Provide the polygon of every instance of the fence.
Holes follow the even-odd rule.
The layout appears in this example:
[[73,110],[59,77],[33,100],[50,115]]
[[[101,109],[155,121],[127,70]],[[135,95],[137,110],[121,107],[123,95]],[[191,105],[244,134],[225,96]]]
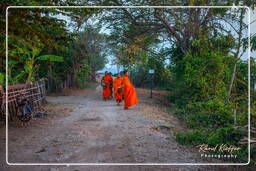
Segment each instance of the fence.
[[24,98],[28,99],[28,101],[32,102],[33,107],[34,109],[41,106],[42,103],[45,102],[46,89],[45,88],[45,80],[43,79],[36,82],[29,84],[25,84],[9,85],[8,88],[8,97],[6,102],[6,92],[2,86],[0,86],[0,94],[1,120],[5,119],[6,103],[8,103],[8,116],[10,121],[13,121],[17,116],[17,104],[16,99],[21,96]]

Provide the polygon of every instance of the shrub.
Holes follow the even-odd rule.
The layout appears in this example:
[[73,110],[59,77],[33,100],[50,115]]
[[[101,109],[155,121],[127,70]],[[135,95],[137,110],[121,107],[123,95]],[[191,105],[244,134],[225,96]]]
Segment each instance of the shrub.
[[180,144],[187,145],[196,145],[204,143],[207,143],[205,142],[207,134],[203,133],[205,132],[201,130],[190,130],[190,131],[183,133],[177,133],[176,135],[176,139]]
[[242,131],[231,126],[223,128],[219,128],[215,130],[209,135],[207,139],[207,143],[210,145],[223,144],[228,144],[233,145],[237,144],[237,143],[242,137],[242,136],[246,133]]
[[176,136],[176,140],[180,143],[184,145],[192,145],[207,144],[210,146],[214,146],[218,144],[225,144],[236,145],[239,140],[247,133],[245,132],[244,132],[239,129],[229,126],[230,127],[220,128],[216,129],[216,130],[200,129],[190,130],[184,133],[177,133]]
[[217,99],[213,99],[206,102],[196,102],[188,104],[186,108],[187,118],[186,123],[187,121],[188,126],[192,128],[198,128],[198,127],[214,129],[214,128],[225,127],[232,123],[233,119],[232,118],[232,109],[230,105],[228,105],[224,104],[221,100]]

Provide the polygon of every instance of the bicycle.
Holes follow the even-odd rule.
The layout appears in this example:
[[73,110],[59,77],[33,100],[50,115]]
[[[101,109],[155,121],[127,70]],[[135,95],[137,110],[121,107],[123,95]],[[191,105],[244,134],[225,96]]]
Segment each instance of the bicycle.
[[18,119],[23,122],[28,122],[32,119],[33,115],[33,107],[32,102],[25,98],[21,98],[19,97],[17,98],[16,99],[17,105],[16,110]]

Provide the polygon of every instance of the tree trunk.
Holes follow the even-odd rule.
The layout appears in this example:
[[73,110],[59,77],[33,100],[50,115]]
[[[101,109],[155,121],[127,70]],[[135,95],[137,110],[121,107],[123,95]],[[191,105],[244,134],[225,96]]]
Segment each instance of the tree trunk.
[[229,100],[229,99],[231,95],[232,89],[234,82],[236,74],[237,64],[236,62],[233,69],[233,70],[230,84],[228,92],[228,102]]
[[50,62],[48,62],[48,92],[53,92],[53,83],[52,68],[52,63]]
[[242,43],[242,39],[243,23],[243,17],[245,12],[244,9],[241,9],[240,19],[239,24],[238,39],[238,43],[237,48],[235,55],[235,62],[233,70],[231,79],[229,88],[228,93],[227,99],[229,102],[231,94],[234,83],[235,78],[237,69],[237,62],[239,58],[240,50]]

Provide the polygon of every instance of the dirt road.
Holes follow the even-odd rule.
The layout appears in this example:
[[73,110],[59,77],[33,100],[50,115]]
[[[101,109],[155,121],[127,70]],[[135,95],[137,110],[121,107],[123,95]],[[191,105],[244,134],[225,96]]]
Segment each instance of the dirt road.
[[[174,139],[173,133],[177,130],[181,131],[183,129],[182,125],[174,116],[167,113],[165,108],[161,105],[156,103],[155,98],[150,99],[147,90],[137,89],[139,100],[139,104],[129,110],[123,110],[123,106],[117,106],[113,100],[105,101],[101,100],[101,89],[99,86],[95,89],[89,89],[82,91],[72,93],[72,95],[64,96],[47,97],[48,104],[44,107],[48,114],[46,118],[33,119],[27,127],[18,128],[16,123],[10,124],[9,131],[9,153],[8,161],[11,163],[114,163],[179,163],[212,162],[201,159],[199,154],[195,148],[190,148],[179,145]],[[216,168],[205,166],[150,166],[57,166],[8,166],[4,163],[5,159],[5,155],[0,156],[2,170],[48,170],[52,171],[59,170],[160,170],[177,170],[206,169],[215,170]],[[5,144],[5,129],[1,127],[1,144]],[[166,126],[171,130],[160,130],[155,128],[160,125]],[[1,153],[5,153],[5,146],[1,145]]]

